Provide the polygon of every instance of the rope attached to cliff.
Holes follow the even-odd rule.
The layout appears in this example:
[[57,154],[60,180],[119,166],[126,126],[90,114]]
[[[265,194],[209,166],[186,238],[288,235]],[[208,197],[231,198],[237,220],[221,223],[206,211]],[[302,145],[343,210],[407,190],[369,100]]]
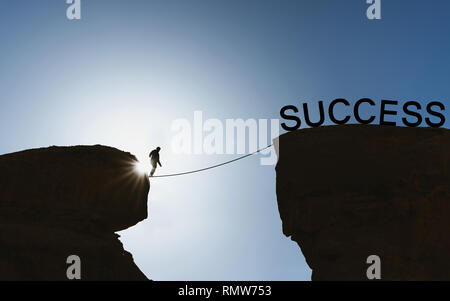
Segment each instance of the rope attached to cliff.
[[157,178],[162,178],[180,176],[185,175],[202,172],[208,170],[216,168],[235,162],[251,156],[261,152],[273,146],[273,144],[271,144],[254,152],[237,158],[229,161],[224,162],[219,164],[204,168],[191,171],[183,172],[179,173],[162,175],[156,176],[151,176],[150,179]]

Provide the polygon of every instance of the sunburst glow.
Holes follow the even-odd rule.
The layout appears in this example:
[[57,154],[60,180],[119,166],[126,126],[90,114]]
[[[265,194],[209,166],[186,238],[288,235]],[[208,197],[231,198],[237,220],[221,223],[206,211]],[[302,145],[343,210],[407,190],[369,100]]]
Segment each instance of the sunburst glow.
[[139,161],[136,161],[134,164],[134,171],[139,174],[148,174],[149,172],[148,167],[143,163]]

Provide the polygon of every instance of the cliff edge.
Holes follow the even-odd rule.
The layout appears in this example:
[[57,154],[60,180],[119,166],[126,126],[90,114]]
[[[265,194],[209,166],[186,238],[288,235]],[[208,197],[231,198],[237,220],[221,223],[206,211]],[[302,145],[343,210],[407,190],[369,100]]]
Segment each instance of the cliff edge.
[[365,263],[369,255],[377,255],[381,261],[381,280],[450,280],[450,232],[450,179],[449,175],[450,155],[450,134],[448,129],[386,127],[378,126],[346,125],[306,129],[285,134],[279,137],[276,187],[279,210],[283,225],[283,233],[298,243],[312,271],[312,280],[367,280],[366,271],[370,264]]
[[30,150],[0,156],[0,280],[67,280],[66,271],[70,265],[66,263],[68,256],[75,255],[81,259],[81,280],[146,280],[146,277],[135,264],[131,254],[124,250],[122,244],[114,232],[128,228],[147,218],[147,198],[149,190],[149,182],[147,176],[137,174],[133,169],[136,158],[132,155],[107,146],[54,147]]

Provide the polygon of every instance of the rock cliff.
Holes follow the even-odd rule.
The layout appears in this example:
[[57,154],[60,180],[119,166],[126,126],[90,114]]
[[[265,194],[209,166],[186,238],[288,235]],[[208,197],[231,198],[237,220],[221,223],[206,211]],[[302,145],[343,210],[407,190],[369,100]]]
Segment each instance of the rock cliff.
[[111,147],[97,146],[56,147],[31,150],[0,156],[0,280],[67,280],[66,271],[70,264],[65,263],[69,255],[77,255],[81,261],[81,280],[147,280],[146,276],[135,265],[131,254],[125,251],[115,232],[132,226],[147,217],[147,197],[149,189],[149,181],[145,175],[140,175],[134,171],[134,163],[138,160],[132,155]]
[[279,137],[279,142],[276,186],[279,210],[283,225],[283,233],[297,242],[313,272],[312,280],[367,280],[366,271],[369,266],[366,262],[368,256],[377,255],[381,260],[381,279],[386,280],[450,280],[450,179],[449,175],[450,153],[450,135],[448,129],[386,127],[376,126],[347,125],[306,129],[285,134]]

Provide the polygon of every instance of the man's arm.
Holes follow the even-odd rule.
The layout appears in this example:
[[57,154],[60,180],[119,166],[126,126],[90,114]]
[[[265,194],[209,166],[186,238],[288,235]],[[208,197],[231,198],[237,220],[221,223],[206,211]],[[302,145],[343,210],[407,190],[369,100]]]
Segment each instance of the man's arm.
[[158,159],[158,163],[161,168],[162,166],[159,160]]

